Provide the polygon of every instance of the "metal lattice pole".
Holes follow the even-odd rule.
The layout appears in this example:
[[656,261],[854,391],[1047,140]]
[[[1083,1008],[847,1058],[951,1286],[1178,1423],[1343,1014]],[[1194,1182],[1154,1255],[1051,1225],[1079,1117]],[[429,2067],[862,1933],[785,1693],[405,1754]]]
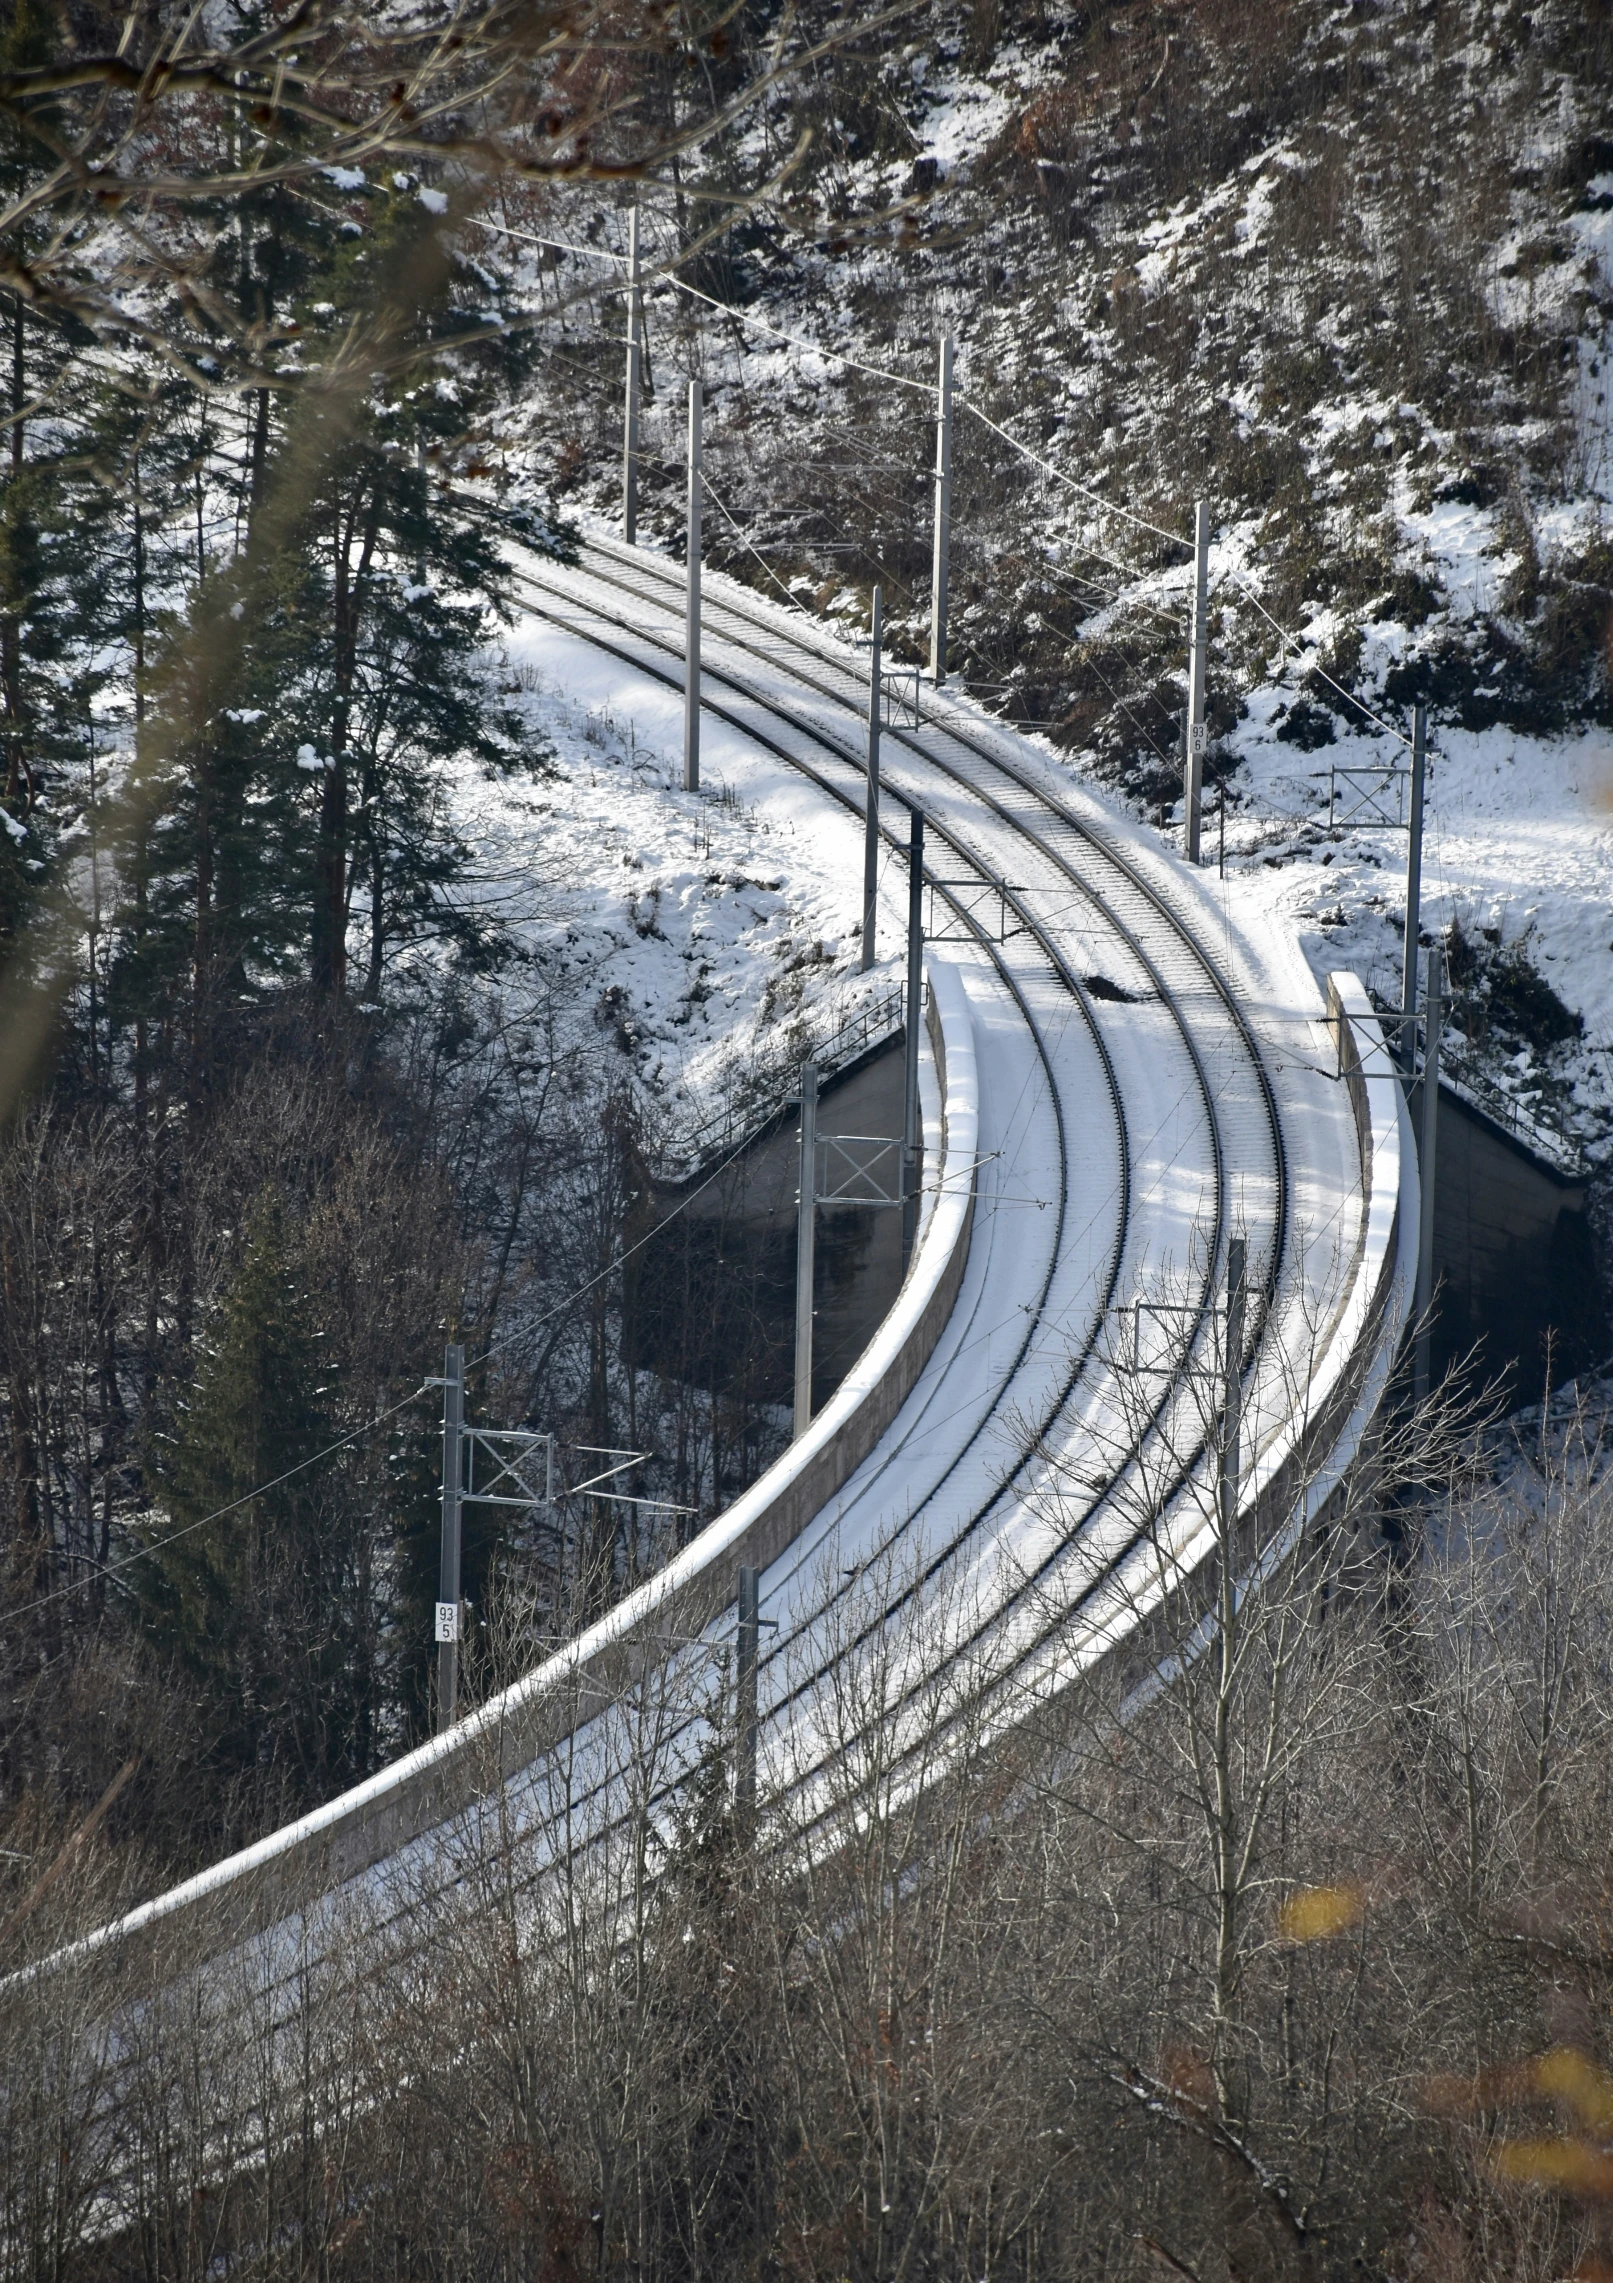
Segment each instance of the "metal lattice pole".
[[1188,863],[1200,863],[1203,764],[1207,747],[1206,684],[1209,520],[1208,503],[1201,500],[1195,504],[1195,566],[1189,652],[1189,693],[1184,780],[1184,850]]
[[747,1845],[754,1836],[757,1792],[759,1619],[760,1568],[740,1565],[737,1572],[737,1602],[735,1820],[740,1839]]
[[688,429],[686,611],[684,742],[684,789],[691,792],[699,791],[700,767],[701,555],[702,477],[702,383],[691,379],[688,395]]
[[1235,1526],[1241,1469],[1241,1406],[1246,1304],[1246,1239],[1237,1235],[1229,1240],[1225,1336],[1223,1416],[1218,1487],[1223,1548],[1230,1547]]
[[1412,749],[1401,1021],[1398,1056],[1408,1070],[1414,1066],[1420,929],[1420,896],[1426,755],[1426,710],[1421,706],[1414,708]]
[[1431,1313],[1434,1294],[1434,1241],[1439,1075],[1443,1006],[1443,952],[1438,945],[1428,951],[1425,1002],[1425,1035],[1420,1112],[1420,1220],[1415,1299],[1414,1396],[1419,1402],[1428,1396],[1430,1384]]
[[952,411],[954,344],[950,333],[940,341],[937,398],[932,589],[931,677],[938,688],[947,678],[947,633],[949,566]]
[[626,299],[627,325],[624,426],[623,500],[623,537],[630,545],[636,541],[640,411],[640,340],[642,327],[639,243],[639,210],[636,202],[629,214]]
[[800,1176],[797,1247],[793,1432],[798,1438],[809,1426],[812,1414],[813,1339],[813,1302],[814,1298],[818,1072],[814,1060],[805,1060],[801,1071]]
[[882,686],[882,587],[875,585],[872,598],[872,647],[868,709],[862,928],[860,964],[863,973],[873,968],[876,956],[876,919],[879,846],[879,774]]
[[464,1348],[456,1343],[446,1348],[444,1380],[443,1461],[439,1586],[435,1617],[435,1636],[437,1644],[437,1725],[439,1733],[450,1727],[456,1718],[461,1589],[462,1458],[464,1411]]
[[922,1018],[923,967],[923,874],[924,820],[921,810],[910,810],[908,869],[907,965],[906,977],[903,1134],[901,1175],[902,1201],[902,1243],[904,1267],[910,1258],[916,1233],[920,1159],[922,1144],[919,1109],[919,1041]]

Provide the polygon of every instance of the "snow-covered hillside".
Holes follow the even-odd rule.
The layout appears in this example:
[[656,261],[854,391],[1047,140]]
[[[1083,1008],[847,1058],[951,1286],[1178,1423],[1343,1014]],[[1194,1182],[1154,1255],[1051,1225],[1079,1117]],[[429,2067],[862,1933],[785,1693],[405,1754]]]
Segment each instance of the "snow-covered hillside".
[[854,820],[831,815],[797,775],[712,719],[704,727],[701,793],[682,791],[682,696],[537,619],[522,618],[510,633],[505,654],[535,750],[549,755],[545,776],[488,777],[467,761],[453,777],[454,827],[477,853],[470,892],[511,927],[536,976],[540,996],[571,1027],[595,1034],[607,1078],[613,1056],[668,1149],[731,1106],[769,1106],[790,1089],[800,1056],[901,987],[903,883],[886,860],[879,961],[867,976],[860,972],[861,833]]
[[[1397,1001],[1404,835],[1325,831],[1329,767],[1396,762],[1417,699],[1432,716],[1424,931],[1450,931],[1459,1054],[1600,1151],[1612,1125],[1613,714],[1606,649],[1613,610],[1607,327],[1613,308],[1613,146],[1603,133],[1612,64],[1605,28],[1574,8],[1259,5],[1186,9],[1149,0],[1096,17],[978,4],[921,16],[878,58],[828,60],[759,136],[806,124],[815,138],[797,180],[821,202],[811,231],[754,220],[648,296],[647,520],[674,547],[681,522],[682,374],[700,372],[707,399],[708,555],[759,588],[860,625],[875,577],[884,580],[893,643],[916,658],[926,639],[934,338],[955,333],[962,409],[954,442],[953,653],[973,689],[1169,832],[1175,829],[1186,588],[1182,534],[1201,495],[1215,518],[1210,781],[1227,783],[1227,859],[1259,899],[1298,924],[1317,968],[1346,961]],[[550,389],[505,439],[514,463],[557,470],[562,502],[609,514],[619,485],[620,357],[622,212],[566,194],[533,206],[530,227],[590,247],[589,259],[532,251],[574,293]],[[645,242],[669,255],[678,215],[650,197]]]

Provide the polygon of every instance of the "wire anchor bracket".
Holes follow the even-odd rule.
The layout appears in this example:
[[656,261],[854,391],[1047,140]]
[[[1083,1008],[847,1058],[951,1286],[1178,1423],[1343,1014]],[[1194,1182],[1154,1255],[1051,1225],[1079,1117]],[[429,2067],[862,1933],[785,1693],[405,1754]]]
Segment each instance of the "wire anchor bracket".
[[1328,825],[1329,830],[1357,826],[1367,829],[1409,830],[1408,795],[1412,781],[1412,770],[1388,763],[1365,766],[1329,766]]
[[[855,1205],[877,1207],[900,1207],[904,1202],[901,1178],[902,1137],[871,1136],[848,1134],[818,1135],[818,1182],[814,1202],[820,1206]],[[885,1174],[884,1163],[889,1161],[890,1172]]]
[[[530,1510],[553,1507],[555,1436],[547,1432],[467,1426],[462,1429],[461,1502]],[[543,1453],[543,1487],[541,1491],[529,1476],[539,1450]],[[474,1479],[477,1453],[493,1470],[479,1487]]]
[[[924,933],[925,940],[936,943],[956,941],[1002,943],[1029,932],[1028,924],[1018,916],[1014,901],[1027,891],[994,875],[964,877],[929,876],[925,883],[930,902]],[[949,910],[938,912],[935,892],[944,890]]]

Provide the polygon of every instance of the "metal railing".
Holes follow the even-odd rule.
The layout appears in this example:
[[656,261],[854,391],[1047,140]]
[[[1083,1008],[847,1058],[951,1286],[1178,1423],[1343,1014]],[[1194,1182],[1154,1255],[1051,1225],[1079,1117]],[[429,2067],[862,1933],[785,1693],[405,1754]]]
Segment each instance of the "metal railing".
[[694,1125],[669,1135],[656,1152],[656,1170],[669,1178],[680,1178],[713,1159],[729,1154],[771,1123],[796,1096],[801,1061],[811,1056],[825,1082],[877,1044],[901,1030],[904,1019],[904,993],[898,985],[879,997],[838,1012],[827,1029],[818,1030],[801,1021],[788,1026],[776,1047],[757,1054],[719,1108]]
[[1572,1178],[1583,1179],[1589,1170],[1583,1145],[1555,1120],[1512,1095],[1473,1061],[1453,1051],[1447,1034],[1441,1078],[1456,1093],[1526,1145],[1535,1154]]

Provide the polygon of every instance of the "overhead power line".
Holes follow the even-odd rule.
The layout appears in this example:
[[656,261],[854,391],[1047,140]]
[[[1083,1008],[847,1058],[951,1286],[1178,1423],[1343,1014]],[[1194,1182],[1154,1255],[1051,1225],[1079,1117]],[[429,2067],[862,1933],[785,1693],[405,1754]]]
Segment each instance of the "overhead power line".
[[[307,1472],[388,1423],[429,1391],[432,1383],[425,1382],[308,1457],[199,1518],[142,1545],[0,1616],[0,1631],[92,1585],[120,1575],[139,1562],[225,1518]],[[467,1360],[467,1371],[487,1362],[517,1340],[544,1326],[593,1291],[718,1180],[747,1144],[742,1140],[651,1230],[628,1247],[607,1266],[538,1316]]]
[[[926,395],[933,395],[933,384],[869,363],[830,346],[792,333],[752,313],[720,300],[664,268],[659,281],[750,328],[812,355],[819,356],[866,375]],[[476,216],[480,226],[502,234],[587,259],[625,266],[626,257],[602,249],[581,247]]]
[[1011,448],[1072,492],[1136,527],[1179,547],[1190,549],[1193,542],[1184,536],[1158,525],[1109,499],[1103,494],[1071,477],[1013,435],[964,394],[959,391],[955,401]]
[[[1016,454],[1089,505],[1171,545],[1191,549],[1191,539],[1141,515],[1072,476],[1011,432],[960,390],[954,400]],[[923,395],[934,395],[934,384],[866,361],[792,332],[697,288],[667,269],[661,281],[723,315],[798,350]],[[605,249],[581,246],[476,216],[479,226],[579,258],[624,266],[627,257]],[[1317,664],[1308,670],[1372,726],[1409,749],[1410,737]],[[1240,572],[1230,566],[1223,572],[1295,656],[1305,654],[1302,639],[1278,620]],[[1137,581],[1146,575],[1096,546],[1091,551],[1121,575]]]
[[477,215],[469,218],[480,228],[576,257],[625,266],[628,257],[600,248],[580,246],[506,224],[493,221],[484,216]]
[[[1409,748],[1413,742],[1407,734],[1385,719],[1318,665],[1312,665],[1308,670],[1382,732]],[[1299,638],[1281,624],[1239,573],[1234,569],[1227,573],[1240,588],[1247,599],[1290,649],[1302,656],[1304,647]]]

